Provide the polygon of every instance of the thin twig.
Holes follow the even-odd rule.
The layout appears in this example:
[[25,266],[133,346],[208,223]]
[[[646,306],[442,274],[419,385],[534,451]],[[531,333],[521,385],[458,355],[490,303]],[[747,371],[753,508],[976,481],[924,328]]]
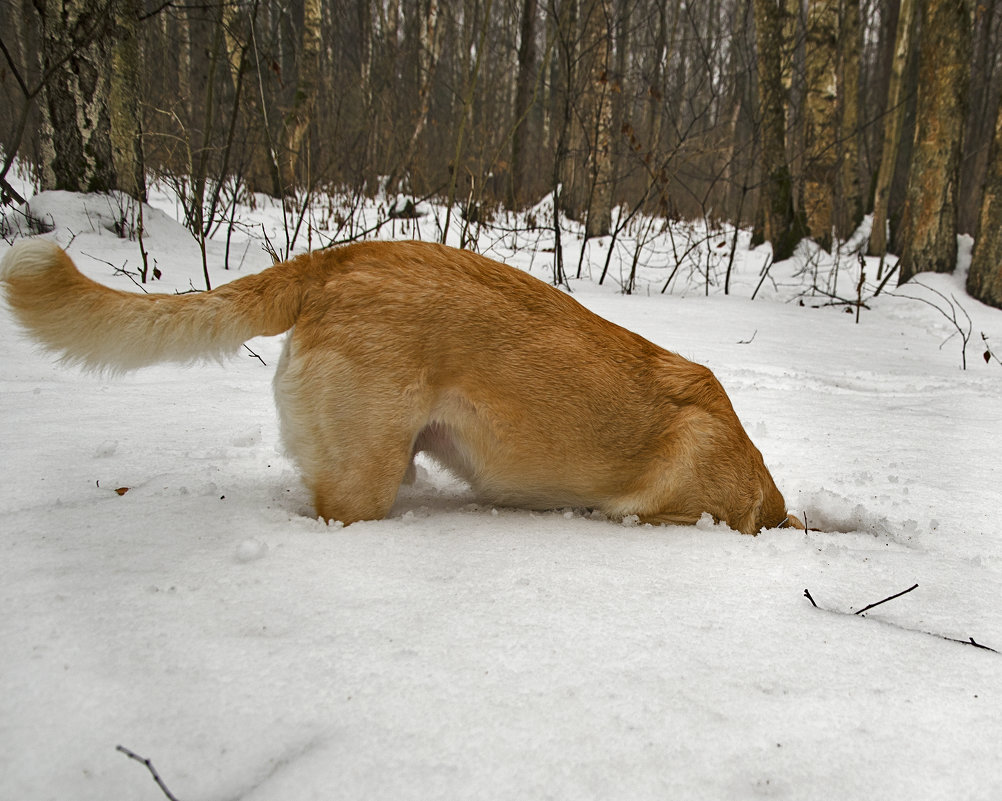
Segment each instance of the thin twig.
[[[924,298],[903,293],[900,289],[892,294],[897,297],[901,297],[921,302],[935,309],[945,318],[952,323],[962,340],[962,369],[966,370],[966,348],[970,339],[973,327],[972,319],[953,294],[949,299],[941,292],[932,287],[913,279],[910,283],[927,290],[939,297],[950,310],[948,315],[945,309],[936,303]],[[962,312],[967,321],[967,327],[966,332],[958,320],[957,309]]]
[[144,765],[150,773],[156,784],[170,801],[180,801],[171,792],[163,781],[154,767],[150,759],[145,758],[118,744],[115,749],[129,758]]
[[976,642],[972,636],[966,639],[958,639],[943,636],[942,638],[949,641],[967,645],[971,645],[979,649],[986,650],[995,653],[1000,653],[995,649],[990,647]]
[[754,300],[759,290],[766,279],[768,277],[769,271],[773,263],[773,255],[770,253],[763,269],[761,273],[761,277],[750,299]]
[[860,268],[860,274],[857,286],[857,300],[855,316],[855,324],[859,325],[860,313],[863,304],[863,288],[866,280],[865,265],[865,260],[861,252],[858,257]]
[[[891,277],[894,275],[898,268],[899,264],[896,263],[883,278],[874,293],[873,297],[876,298],[881,292]],[[881,258],[881,264],[883,261],[883,255]]]
[[142,292],[149,294],[147,290],[137,281],[132,273],[126,269],[129,260],[126,260],[120,268],[111,262],[92,255],[81,250],[82,255],[84,255],[99,262],[111,267],[115,274],[127,276]]
[[267,366],[266,362],[265,362],[261,356],[252,350],[249,346],[244,343],[243,347],[248,351],[250,356],[259,360],[263,364],[261,365]]
[[854,613],[856,615],[860,615],[867,611],[891,600],[893,600],[915,590],[919,586],[917,583],[907,589],[885,598],[869,605],[861,609]]
[[986,336],[984,332],[981,332],[981,337],[984,343],[986,349],[983,355],[986,364],[990,363],[992,358],[1002,366],[1002,360],[991,348],[988,337]]
[[264,242],[262,245],[262,249],[269,255],[272,260],[273,265],[278,264],[282,261],[278,254],[267,233],[267,230],[262,222],[261,227]]

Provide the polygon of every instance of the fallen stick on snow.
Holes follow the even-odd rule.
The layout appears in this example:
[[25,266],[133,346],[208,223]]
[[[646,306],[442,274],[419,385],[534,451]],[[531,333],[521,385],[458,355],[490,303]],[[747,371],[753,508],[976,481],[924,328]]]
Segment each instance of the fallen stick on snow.
[[170,801],[179,801],[170,791],[157,772],[150,759],[145,758],[118,744],[115,749],[127,756],[127,757],[144,765],[150,773],[159,788]]
[[[863,613],[882,604],[911,592],[919,586],[917,583],[907,589],[864,607],[853,613],[835,609],[830,609],[819,606],[807,588],[805,588],[803,594],[810,601],[814,608],[831,613],[866,617]],[[887,624],[900,629],[924,634],[948,641],[968,645],[997,654],[999,651],[986,645],[979,643],[972,637],[965,639],[954,638],[932,632],[912,628],[889,621],[881,621]]]
[[864,607],[853,614],[860,615],[869,610],[884,603],[897,598],[910,592],[916,589],[919,585],[916,583],[907,589]]

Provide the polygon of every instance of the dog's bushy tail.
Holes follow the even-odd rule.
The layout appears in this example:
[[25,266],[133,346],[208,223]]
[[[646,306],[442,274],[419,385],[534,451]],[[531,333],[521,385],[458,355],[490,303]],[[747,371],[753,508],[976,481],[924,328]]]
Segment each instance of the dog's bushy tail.
[[94,369],[115,372],[130,370],[164,361],[183,362],[225,357],[253,336],[280,334],[295,324],[311,275],[310,255],[277,265],[259,274],[243,277],[209,292],[178,295],[123,292],[104,286],[81,274],[63,249],[47,241],[31,239],[16,243],[0,263],[0,283],[9,306],[19,323],[44,347],[60,354],[64,361]]

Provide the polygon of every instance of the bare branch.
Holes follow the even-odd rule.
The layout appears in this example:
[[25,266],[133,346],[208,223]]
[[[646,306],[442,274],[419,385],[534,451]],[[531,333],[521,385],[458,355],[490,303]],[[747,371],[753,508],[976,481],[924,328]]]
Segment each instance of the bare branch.
[[150,773],[154,781],[164,794],[170,801],[180,801],[171,792],[159,775],[152,763],[150,759],[145,758],[118,744],[116,750],[131,759],[145,766]]
[[861,615],[867,611],[880,605],[909,593],[916,589],[919,585],[916,583],[907,589],[892,595],[874,603],[870,604],[854,613],[856,615]]
[[[952,293],[949,299],[941,292],[932,287],[913,279],[908,283],[916,285],[938,296],[949,310],[949,313],[939,304],[928,299],[903,293],[900,289],[892,294],[896,297],[901,297],[923,303],[935,309],[944,317],[954,325],[962,340],[962,369],[966,370],[966,348],[970,339],[973,327],[972,319]],[[960,323],[957,313],[958,309],[962,312],[967,322],[966,330]]]

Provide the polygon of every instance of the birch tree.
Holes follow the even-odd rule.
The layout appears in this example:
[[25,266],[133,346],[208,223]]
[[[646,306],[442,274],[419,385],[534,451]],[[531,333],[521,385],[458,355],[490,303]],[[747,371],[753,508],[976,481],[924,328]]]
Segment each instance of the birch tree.
[[808,0],[807,11],[806,71],[804,188],[803,203],[808,231],[816,242],[826,250],[831,250],[834,219],[834,198],[838,168],[838,150],[836,145],[838,100],[837,59],[838,21],[839,12],[837,0]]
[[43,141],[51,144],[51,151],[43,155],[42,188],[76,191],[108,191],[116,186],[110,135],[109,98],[110,27],[113,22],[110,3],[99,0],[35,0],[34,6],[40,22],[42,71],[50,74],[43,91],[42,115]]
[[297,183],[297,167],[304,140],[311,122],[317,95],[320,69],[322,10],[322,0],[304,0],[302,25],[300,37],[300,49],[297,67],[296,88],[292,104],[283,121],[283,157],[281,173],[283,193],[290,193]]
[[904,124],[905,110],[905,72],[913,39],[916,7],[916,0],[901,0],[896,31],[882,135],[881,157],[875,186],[872,228],[869,243],[869,253],[875,256],[883,256],[887,251],[890,194]]
[[428,122],[431,104],[433,84],[441,52],[440,13],[438,0],[424,0],[419,21],[419,36],[417,88],[418,106],[417,114],[404,156],[402,167],[407,170],[412,168],[421,136]]
[[613,182],[613,157],[612,134],[613,123],[612,70],[613,46],[611,0],[592,0],[588,4],[585,24],[585,47],[590,57],[585,99],[589,129],[586,133],[588,190],[586,232],[587,237],[605,236],[610,231]]

